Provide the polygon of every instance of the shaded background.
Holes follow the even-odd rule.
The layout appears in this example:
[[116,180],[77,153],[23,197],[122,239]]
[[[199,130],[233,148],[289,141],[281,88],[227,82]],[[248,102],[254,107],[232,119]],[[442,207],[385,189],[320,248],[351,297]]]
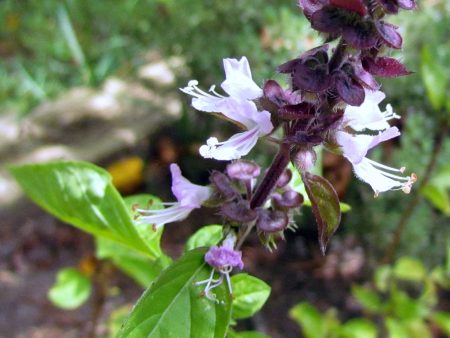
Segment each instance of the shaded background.
[[[135,0],[90,2],[86,1],[4,1],[0,3],[0,162],[0,240],[0,337],[104,337],[111,331],[108,321],[113,309],[135,302],[142,289],[108,262],[95,259],[92,238],[48,216],[23,197],[6,172],[6,163],[69,158],[89,160],[107,168],[113,173],[117,187],[125,195],[144,191],[171,200],[168,164],[177,161],[188,179],[200,184],[207,183],[208,172],[213,168],[221,169],[222,164],[199,158],[197,149],[211,133],[223,138],[233,131],[232,127],[189,108],[189,99],[177,91],[194,77],[206,88],[223,80],[222,58],[248,56],[256,83],[272,78],[286,80],[275,71],[276,66],[323,41],[312,29],[293,1]],[[408,77],[384,81],[383,89],[387,94],[387,100],[403,118],[397,124],[402,131],[402,137],[375,150],[370,157],[396,167],[405,166],[419,175],[418,187],[409,195],[391,191],[374,200],[371,188],[354,179],[349,162],[329,154],[323,156],[324,175],[333,183],[342,200],[353,208],[344,218],[326,257],[319,255],[315,226],[310,210],[304,208],[298,219],[299,229],[280,244],[276,253],[268,254],[253,237],[244,250],[247,271],[267,281],[273,288],[269,301],[255,319],[239,322],[239,329],[256,329],[275,337],[292,337],[302,335],[299,326],[289,318],[288,311],[297,303],[307,301],[319,308],[322,313],[334,307],[341,321],[368,315],[350,292],[352,283],[366,284],[385,257],[392,263],[397,257],[410,256],[422,262],[428,271],[445,263],[450,231],[450,141],[448,136],[450,47],[450,6],[447,1],[420,1],[418,11],[402,13],[393,19],[400,27],[404,40],[404,49],[391,55],[400,57],[414,74]],[[47,300],[46,293],[53,283],[58,268],[75,266],[95,281],[95,289],[88,302],[78,310],[66,311],[56,308]],[[198,210],[187,221],[167,226],[162,246],[173,258],[181,254],[184,241],[201,225],[221,222],[217,215]],[[261,164],[269,164],[274,150],[265,143],[251,154]],[[449,311],[448,292],[441,290],[434,308]],[[443,332],[429,322],[429,336],[443,336]],[[381,326],[384,317],[368,316]]]

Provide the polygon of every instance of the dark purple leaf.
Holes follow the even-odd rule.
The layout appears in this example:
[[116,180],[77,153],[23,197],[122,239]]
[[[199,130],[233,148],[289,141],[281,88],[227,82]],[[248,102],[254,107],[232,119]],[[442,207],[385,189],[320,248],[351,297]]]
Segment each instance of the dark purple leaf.
[[289,219],[286,212],[276,210],[258,209],[258,218],[256,224],[258,229],[267,233],[273,233],[285,230],[289,223]]
[[281,86],[274,80],[267,80],[265,84],[263,90],[264,96],[269,100],[277,105],[281,105],[283,101],[284,93],[284,92]]
[[297,64],[301,62],[299,58],[297,58],[289,61],[277,67],[278,72],[283,73],[290,73],[293,71]]
[[371,73],[370,73],[364,69],[359,59],[353,64],[354,72],[354,78],[361,84],[365,87],[372,90],[377,90],[381,87],[380,86],[376,80],[374,78]]
[[343,15],[343,11],[335,7],[330,6],[326,6],[321,9],[315,12],[311,17],[311,24],[313,28],[321,32],[330,33],[340,33],[347,23],[347,19],[345,15]]
[[314,175],[308,172],[303,172],[301,174],[305,189],[312,205],[312,209],[318,226],[319,240],[320,247],[322,254],[325,254],[326,247],[331,237],[337,229],[340,223],[341,217],[341,213],[339,203],[339,199],[335,190],[329,181],[320,176]]
[[408,75],[412,73],[400,62],[396,59],[387,57],[378,57],[375,59],[367,57],[362,60],[364,68],[370,73],[376,76],[389,77],[396,77],[401,76]]
[[323,138],[319,135],[313,134],[309,134],[311,133],[302,130],[298,130],[293,136],[289,136],[287,137],[288,141],[304,146],[307,145],[313,145],[313,146],[321,144],[323,142]]
[[312,57],[317,59],[321,59],[324,62],[328,62],[328,54],[329,44],[327,43],[309,50],[305,52],[299,57],[302,61],[306,61]]
[[311,119],[312,115],[311,112],[313,108],[311,105],[305,102],[295,105],[285,105],[278,110],[278,115],[280,119],[287,120],[307,120]]
[[334,129],[337,128],[336,124],[340,121],[344,114],[344,110],[339,109],[335,112],[327,114],[326,115],[321,117],[320,122],[320,126],[322,131],[326,131],[330,129]]
[[240,223],[245,223],[253,221],[257,218],[257,212],[250,208],[248,201],[240,201],[238,202],[232,202],[224,204],[221,209],[221,214],[225,217],[233,221]]
[[289,61],[279,66],[278,66],[277,70],[281,73],[291,73],[294,69],[299,63],[303,63],[310,59],[317,59],[318,63],[320,59],[324,60],[321,62],[325,63],[328,62],[328,56],[327,52],[329,48],[329,44],[324,44],[314,48],[307,51],[302,54],[297,58]]
[[328,72],[327,64],[321,64],[312,60],[306,64],[297,64],[292,74],[293,84],[298,88],[306,91],[313,92],[320,92],[325,90],[329,87],[330,79]]
[[325,0],[299,0],[298,2],[300,7],[304,12],[306,17],[310,17],[313,13],[319,10],[325,5],[327,1]]
[[273,205],[282,210],[296,208],[300,206],[304,201],[304,200],[303,196],[299,193],[293,190],[288,190],[282,193],[276,193],[272,195],[272,199],[271,200]]
[[416,8],[416,2],[413,0],[398,0],[398,5],[402,8],[406,10],[411,10]]
[[362,0],[330,0],[330,4],[336,7],[337,7],[354,12],[360,15],[361,16],[363,16],[367,14],[367,9]]
[[335,81],[336,90],[343,101],[353,106],[359,106],[363,103],[365,96],[365,92],[362,86],[355,80],[351,76],[341,72],[336,76],[334,77]]
[[387,45],[393,48],[400,49],[402,45],[402,39],[401,35],[396,31],[397,27],[394,25],[380,21],[376,21],[375,24],[377,30],[380,36]]
[[342,35],[348,44],[357,49],[368,49],[373,47],[377,44],[378,40],[377,32],[374,26],[371,22],[365,21],[360,21],[352,24],[343,28]]
[[212,185],[219,194],[223,197],[227,199],[231,199],[235,197],[239,194],[237,190],[233,187],[232,183],[228,176],[227,177],[224,173],[214,170],[213,171],[210,176],[210,180],[212,184]]
[[398,1],[396,0],[378,0],[378,1],[382,6],[386,12],[393,14],[397,14],[398,12]]

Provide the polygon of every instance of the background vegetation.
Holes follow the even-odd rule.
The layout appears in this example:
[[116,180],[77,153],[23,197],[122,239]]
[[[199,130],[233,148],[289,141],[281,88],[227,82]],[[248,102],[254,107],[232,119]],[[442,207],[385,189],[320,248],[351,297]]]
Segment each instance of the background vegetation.
[[[39,104],[52,99],[76,86],[99,87],[110,75],[129,79],[141,65],[145,64],[147,54],[154,50],[166,57],[181,56],[186,62],[190,75],[176,80],[180,88],[191,75],[203,83],[220,83],[222,76],[221,58],[247,55],[256,81],[260,83],[269,78],[283,79],[274,71],[277,65],[316,45],[322,38],[312,31],[293,0],[227,0],[155,0],[93,1],[72,0],[23,1],[5,0],[0,3],[0,57],[0,114],[14,114],[18,120],[26,116]],[[438,289],[448,287],[444,282],[438,284],[437,279],[448,278],[450,271],[446,258],[450,243],[450,141],[449,137],[450,105],[450,4],[446,0],[420,1],[418,11],[401,13],[396,19],[404,38],[404,49],[397,54],[414,74],[403,78],[386,80],[382,86],[388,97],[383,104],[391,103],[395,111],[402,116],[402,136],[398,142],[376,150],[371,156],[394,166],[405,166],[418,174],[419,180],[410,196],[392,192],[374,199],[370,188],[354,179],[345,183],[351,172],[343,170],[341,176],[334,174],[343,167],[333,158],[324,158],[324,171],[339,187],[339,193],[353,209],[344,217],[336,242],[345,243],[349,238],[363,248],[367,266],[360,284],[372,280],[372,275],[387,263],[392,264],[400,257],[409,256],[426,272],[441,267],[445,274],[429,283],[424,276],[405,279],[421,285],[412,287],[413,291],[431,283]],[[205,132],[219,128],[191,113],[186,99],[183,120],[173,127],[178,139],[189,145],[205,138],[198,131],[198,122]],[[449,315],[442,315],[438,321],[429,314],[433,311],[450,311],[445,291],[436,291],[436,301],[427,304],[427,315],[421,314],[416,319],[427,324],[429,336],[449,331]],[[340,308],[326,320],[336,326],[336,320],[365,316],[371,320],[377,316],[388,319],[389,327],[396,327],[404,318],[383,307],[367,304],[359,313],[349,313]],[[305,337],[329,337],[326,329],[322,335],[309,333],[304,318],[314,312],[306,304],[290,314],[302,325]],[[306,212],[299,220],[299,229],[296,235],[314,243],[307,235],[315,230],[310,214]],[[392,286],[388,297],[399,298],[392,292],[402,287]],[[352,329],[343,328],[341,336],[348,337]],[[312,303],[320,296],[312,296],[305,300]],[[363,291],[359,290],[359,300],[364,303]],[[157,196],[167,192],[150,191]],[[316,304],[325,313],[324,304]],[[324,325],[325,320],[318,320],[317,325]]]

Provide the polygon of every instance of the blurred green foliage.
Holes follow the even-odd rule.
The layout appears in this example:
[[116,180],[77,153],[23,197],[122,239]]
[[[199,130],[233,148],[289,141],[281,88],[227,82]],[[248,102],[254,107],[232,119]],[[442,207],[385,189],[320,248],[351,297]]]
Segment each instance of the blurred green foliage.
[[290,317],[299,324],[303,333],[306,338],[368,338],[372,337],[405,338],[430,338],[450,334],[450,313],[439,310],[439,295],[442,290],[448,290],[450,286],[450,271],[447,266],[440,266],[428,272],[422,262],[416,259],[406,256],[401,258],[392,266],[384,265],[378,267],[375,271],[371,286],[353,285],[352,290],[352,296],[362,307],[362,315],[341,323],[337,310],[332,308],[322,313],[311,304],[304,302],[293,307],[290,312]]
[[0,75],[3,79],[0,86],[0,101],[6,108],[18,110],[25,113],[38,102],[54,96],[68,88],[77,85],[99,85],[108,75],[115,74],[129,77],[134,68],[145,61],[145,53],[155,49],[167,55],[183,55],[196,78],[213,83],[219,81],[222,73],[221,58],[246,55],[251,61],[253,71],[258,81],[274,76],[276,65],[304,50],[313,47],[318,36],[309,28],[309,24],[301,15],[293,0],[256,0],[250,3],[238,0],[221,1],[217,0],[130,0],[120,1],[108,0],[95,2],[70,0],[64,1],[51,0],[43,2],[5,0],[0,3],[0,20],[3,24],[0,33],[0,53],[6,62],[0,64]]

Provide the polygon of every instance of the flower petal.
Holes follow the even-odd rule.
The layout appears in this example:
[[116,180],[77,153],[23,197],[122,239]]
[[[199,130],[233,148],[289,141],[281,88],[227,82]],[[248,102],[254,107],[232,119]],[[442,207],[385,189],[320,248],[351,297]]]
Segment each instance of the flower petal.
[[172,191],[175,196],[180,204],[180,206],[190,208],[192,209],[199,208],[205,200],[206,200],[210,197],[212,192],[210,188],[194,184],[182,176],[180,168],[177,164],[173,163],[170,167],[172,178]]
[[227,58],[223,60],[224,67],[226,78],[221,85],[222,87],[230,96],[244,100],[252,100],[262,96],[262,89],[253,81],[249,64],[247,59],[244,55],[240,60]]
[[[270,132],[273,127],[270,121],[270,113],[266,112],[258,112],[255,102],[244,100],[238,100],[233,98],[229,98],[224,100],[217,105],[218,111],[228,118],[241,124],[248,129],[254,128],[255,126],[260,125],[265,130],[270,127],[270,130],[266,133]],[[267,125],[270,123],[270,126]]]
[[390,190],[402,190],[406,193],[410,192],[412,185],[416,181],[416,177],[414,174],[405,177],[401,176],[397,176],[391,173],[392,171],[403,172],[404,168],[398,169],[390,168],[364,157],[364,159],[353,167],[355,174],[358,178],[370,185],[376,194]]
[[378,105],[385,97],[384,93],[380,91],[375,91],[365,90],[365,99],[361,106],[347,106],[344,113],[343,124],[349,126],[356,131],[360,131],[365,129],[376,130],[383,130],[390,127],[385,118]]
[[391,139],[400,135],[400,133],[397,127],[391,127],[386,130],[382,132],[379,132],[377,136],[367,135],[353,135],[349,133],[342,131],[336,132],[336,140],[341,147],[342,147],[344,156],[351,162],[355,165],[362,161],[367,154],[368,150],[374,147],[380,143],[387,140]]
[[212,158],[218,160],[229,160],[238,159],[248,154],[257,142],[260,132],[259,127],[255,127],[245,132],[236,134],[226,141],[220,142],[214,137],[209,138],[206,145],[201,146],[199,150],[200,154],[205,158]]
[[218,247],[213,245],[205,255],[205,261],[211,266],[220,271],[229,268],[236,267],[242,270],[244,265],[242,259],[242,251],[237,251],[232,248],[227,248],[229,247],[223,246]]
[[146,216],[142,215],[136,220],[136,224],[153,224],[155,229],[157,229],[161,226],[168,223],[184,220],[194,208],[188,207],[183,207],[178,203],[168,208],[156,210],[154,214],[152,214],[152,210],[146,210]]

